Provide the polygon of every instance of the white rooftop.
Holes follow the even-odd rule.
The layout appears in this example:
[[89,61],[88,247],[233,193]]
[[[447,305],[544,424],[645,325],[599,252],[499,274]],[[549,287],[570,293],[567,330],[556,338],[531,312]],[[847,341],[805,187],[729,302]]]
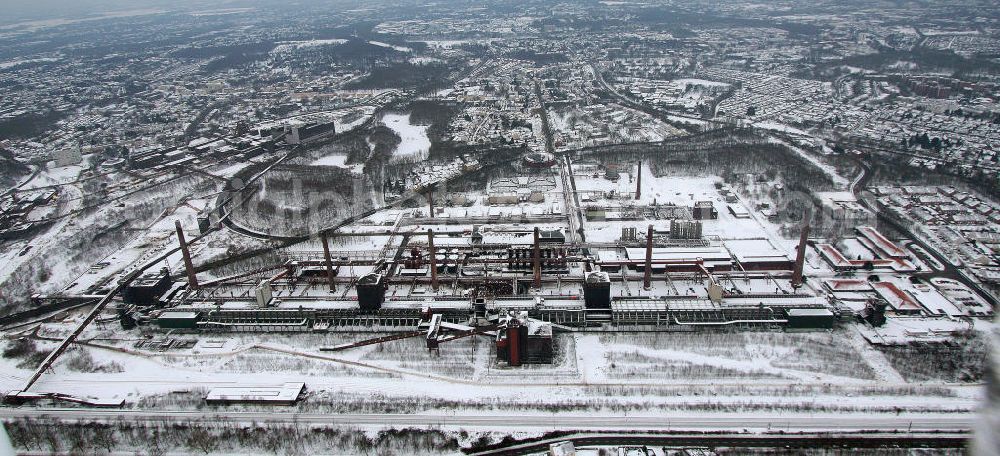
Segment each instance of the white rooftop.
[[275,387],[217,387],[209,391],[205,398],[208,401],[236,401],[259,402],[290,402],[295,401],[305,388],[305,383],[299,382],[291,382]]

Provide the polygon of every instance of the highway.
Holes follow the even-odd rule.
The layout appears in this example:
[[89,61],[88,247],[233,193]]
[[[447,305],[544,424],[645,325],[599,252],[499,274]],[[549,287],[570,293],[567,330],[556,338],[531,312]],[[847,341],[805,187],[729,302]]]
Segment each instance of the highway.
[[657,416],[518,414],[499,412],[479,414],[353,414],[307,413],[274,410],[258,412],[225,410],[137,410],[21,407],[0,409],[0,418],[44,418],[75,421],[116,421],[120,419],[136,422],[191,421],[290,424],[317,425],[451,427],[501,430],[508,432],[519,430],[661,431],[782,431],[786,432],[851,431],[959,432],[971,430],[976,414],[862,414],[731,414],[684,412],[678,416]]

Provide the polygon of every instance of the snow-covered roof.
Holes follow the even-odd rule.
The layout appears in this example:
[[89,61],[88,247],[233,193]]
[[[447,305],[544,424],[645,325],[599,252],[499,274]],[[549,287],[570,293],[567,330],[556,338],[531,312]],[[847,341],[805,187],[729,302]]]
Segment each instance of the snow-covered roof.
[[158,318],[161,319],[195,319],[199,316],[196,312],[180,311],[165,311],[160,314]]
[[206,395],[205,400],[211,402],[277,402],[281,403],[294,402],[305,389],[305,383],[297,382],[290,382],[277,387],[220,387],[214,388]]
[[817,316],[828,317],[832,317],[833,313],[829,309],[821,308],[794,308],[787,311],[789,317]]

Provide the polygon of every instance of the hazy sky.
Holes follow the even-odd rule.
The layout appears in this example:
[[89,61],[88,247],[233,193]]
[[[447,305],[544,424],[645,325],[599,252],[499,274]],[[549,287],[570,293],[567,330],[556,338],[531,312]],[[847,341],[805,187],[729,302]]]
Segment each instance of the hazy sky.
[[155,9],[169,11],[215,10],[245,7],[276,8],[293,8],[298,4],[319,5],[361,5],[382,0],[0,0],[0,24],[7,24],[41,20],[61,19],[66,20],[79,20],[104,15],[110,12],[119,12]]
[[78,19],[114,11],[138,10],[153,8],[170,10],[182,8],[186,9],[194,7],[213,8],[223,8],[254,3],[252,0],[99,0],[0,0],[0,8],[3,12],[0,16],[0,22],[8,23],[32,20],[59,19]]

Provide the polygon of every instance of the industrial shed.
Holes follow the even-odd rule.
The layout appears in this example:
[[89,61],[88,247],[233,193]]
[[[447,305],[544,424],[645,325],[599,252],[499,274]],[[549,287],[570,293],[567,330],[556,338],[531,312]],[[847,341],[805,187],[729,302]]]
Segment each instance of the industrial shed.
[[167,329],[196,329],[200,316],[197,312],[181,311],[165,311],[158,316],[155,321],[160,328]]
[[148,273],[136,279],[123,290],[122,296],[124,301],[129,304],[146,305],[156,305],[160,299],[171,287],[171,278],[168,269],[164,268],[157,272]]
[[294,405],[306,391],[305,383],[299,382],[290,382],[277,387],[220,387],[210,390],[204,400],[209,404],[257,404],[280,405]]
[[788,329],[833,329],[834,315],[829,309],[821,308],[797,308],[795,309],[789,309],[787,313]]

